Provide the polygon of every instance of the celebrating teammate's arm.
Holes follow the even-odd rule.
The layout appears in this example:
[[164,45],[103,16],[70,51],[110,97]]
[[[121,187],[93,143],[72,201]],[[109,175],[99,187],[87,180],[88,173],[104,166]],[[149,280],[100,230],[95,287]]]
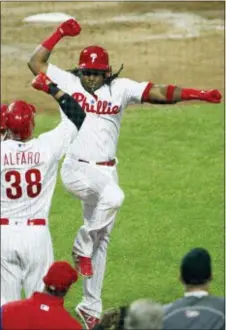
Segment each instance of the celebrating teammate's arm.
[[150,84],[150,87],[145,96],[142,102],[146,102],[158,104],[171,104],[176,103],[181,101],[198,100],[205,101],[213,103],[220,103],[221,99],[221,95],[219,91],[215,89],[209,90],[201,90],[189,88],[181,88],[177,86],[173,85],[154,85]]
[[32,87],[33,87],[38,90],[42,91],[53,96],[54,98],[59,104],[62,110],[65,114],[74,124],[77,128],[79,130],[81,126],[86,116],[86,115],[82,108],[78,103],[77,101],[73,99],[74,98],[64,92],[58,88],[56,84],[51,81],[44,73],[40,73],[33,79],[32,83]]
[[77,21],[73,19],[69,19],[61,24],[52,34],[37,47],[29,60],[28,65],[28,66],[33,73],[35,75],[36,75],[41,72],[47,73],[45,72],[47,72],[48,62],[47,62],[52,50],[55,46],[63,37],[68,36],[75,36],[79,34],[81,30],[81,28]]

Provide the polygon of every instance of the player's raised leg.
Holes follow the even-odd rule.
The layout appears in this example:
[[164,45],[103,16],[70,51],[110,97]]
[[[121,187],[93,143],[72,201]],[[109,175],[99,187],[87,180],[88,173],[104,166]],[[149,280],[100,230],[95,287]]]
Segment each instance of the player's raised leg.
[[[63,164],[61,172],[62,180],[67,190],[83,201],[85,206],[90,205],[94,206],[91,213],[85,209],[84,216],[84,225],[79,230],[74,243],[74,253],[91,261],[94,247],[93,234],[100,231],[108,226],[114,221],[117,211],[123,203],[124,198],[124,194],[119,186],[115,182],[113,175],[106,170],[106,172],[100,171],[97,166],[75,162],[74,166],[72,167],[66,163]],[[93,274],[83,274],[82,269],[79,269],[81,275],[90,276]]]
[[[124,195],[117,183],[117,177],[116,170],[112,168],[106,168],[105,172],[99,170],[97,166],[84,165],[76,167],[76,164],[73,169],[64,164],[61,171],[62,179],[66,188],[76,196],[83,200],[83,206],[84,224],[79,230],[75,240],[73,250],[76,255],[84,257],[92,262],[92,274],[84,273],[80,262],[80,274],[88,276],[92,276],[92,278],[84,280],[83,287],[84,296],[82,301],[77,307],[76,311],[80,314],[84,312],[90,316],[95,318],[99,318],[102,309],[101,294],[103,283],[104,274],[106,262],[107,248],[109,240],[109,234],[113,226],[117,212],[123,203]],[[92,187],[90,187],[89,177],[92,176]],[[86,266],[85,270],[89,269]]]
[[116,214],[118,210],[122,204],[124,199],[124,195],[122,191],[119,186],[112,182],[110,182],[103,190],[99,196],[99,199],[97,205],[93,210],[92,214],[90,214],[90,218],[87,219],[87,213],[85,210],[84,217],[87,221],[80,229],[77,235],[74,245],[78,255],[82,255],[88,257],[92,257],[94,248],[94,243],[92,233],[94,232],[98,232],[105,228],[113,222],[115,218]]
[[[104,275],[106,266],[107,256],[107,250],[110,238],[110,235],[115,222],[115,220],[118,210],[117,211],[114,218],[108,226],[97,232],[91,232],[94,240],[94,246],[92,258],[93,271],[94,271],[92,278],[85,278],[83,284],[83,298],[80,304],[76,308],[77,313],[84,318],[87,314],[88,316],[85,321],[90,320],[95,324],[95,318],[99,318],[102,311],[102,303],[101,294],[103,286]],[[88,204],[84,204],[83,210],[84,218],[85,223],[89,222],[92,218],[92,214],[95,212],[95,208],[98,209],[98,204],[92,207],[92,206]],[[118,176],[117,172],[115,168],[111,169],[108,168],[107,171],[109,171],[114,182],[118,185]]]

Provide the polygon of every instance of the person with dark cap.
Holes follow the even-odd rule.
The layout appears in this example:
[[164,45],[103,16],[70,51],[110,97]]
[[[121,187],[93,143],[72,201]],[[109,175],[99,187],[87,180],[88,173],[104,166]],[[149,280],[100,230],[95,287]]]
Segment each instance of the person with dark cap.
[[82,329],[82,325],[68,313],[64,307],[64,298],[72,284],[77,281],[78,277],[77,271],[68,263],[64,261],[58,261],[53,263],[46,274],[43,279],[45,286],[44,292],[35,292],[30,298],[13,302],[10,302],[2,306],[1,315],[1,330],[8,330],[19,329],[28,330],[36,329],[34,330],[52,329],[56,330],[63,329],[77,330]]
[[185,329],[200,329],[206,330],[210,329],[221,330],[225,329],[225,298],[212,295],[209,294],[209,285],[212,279],[211,257],[207,250],[200,248],[194,248],[183,257],[180,268],[180,279],[185,288],[185,292],[184,297],[170,304],[165,306],[164,321],[164,329],[182,330]]

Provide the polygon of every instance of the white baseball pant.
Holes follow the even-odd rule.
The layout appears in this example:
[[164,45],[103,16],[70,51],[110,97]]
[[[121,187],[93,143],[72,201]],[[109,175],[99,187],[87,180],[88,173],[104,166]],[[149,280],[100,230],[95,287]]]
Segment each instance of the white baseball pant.
[[44,285],[42,278],[47,272],[54,259],[53,254],[52,242],[48,226],[38,225],[28,226],[23,222],[17,221],[18,225],[13,224],[5,225],[1,225],[1,294],[3,302],[8,302],[21,299],[21,290],[24,289],[27,298],[31,296],[34,291],[43,291]]
[[103,283],[109,239],[109,236],[115,221],[116,214],[123,202],[124,198],[124,194],[118,184],[118,178],[116,166],[107,166],[90,164],[66,159],[61,170],[61,178],[67,190],[82,201],[83,209],[84,224],[80,228],[75,239],[74,245],[78,255],[80,255],[92,258],[92,262],[94,274],[91,279],[84,279],[83,284],[83,299],[79,306],[82,310],[95,317],[99,318],[102,311],[102,305],[101,294]]

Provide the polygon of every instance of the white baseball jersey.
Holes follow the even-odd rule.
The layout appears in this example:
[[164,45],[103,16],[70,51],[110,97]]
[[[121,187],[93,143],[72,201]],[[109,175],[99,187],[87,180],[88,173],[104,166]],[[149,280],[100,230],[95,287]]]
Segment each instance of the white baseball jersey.
[[70,144],[77,134],[76,126],[64,115],[61,123],[56,128],[33,139],[25,143],[13,140],[8,140],[1,142],[1,218],[18,219],[26,221],[30,218],[43,218],[48,220],[49,211],[57,176],[58,165],[59,161],[64,154]]
[[67,157],[72,158],[79,158],[91,161],[104,161],[114,159],[116,154],[120,128],[120,124],[123,111],[129,104],[141,103],[142,97],[145,91],[148,86],[148,82],[139,83],[126,78],[117,78],[113,80],[110,86],[105,84],[95,91],[95,97],[85,90],[80,82],[80,78],[69,72],[63,70],[49,63],[47,71],[47,76],[59,85],[58,87],[75,98],[87,114],[86,118],[80,130],[76,139],[68,149]]

